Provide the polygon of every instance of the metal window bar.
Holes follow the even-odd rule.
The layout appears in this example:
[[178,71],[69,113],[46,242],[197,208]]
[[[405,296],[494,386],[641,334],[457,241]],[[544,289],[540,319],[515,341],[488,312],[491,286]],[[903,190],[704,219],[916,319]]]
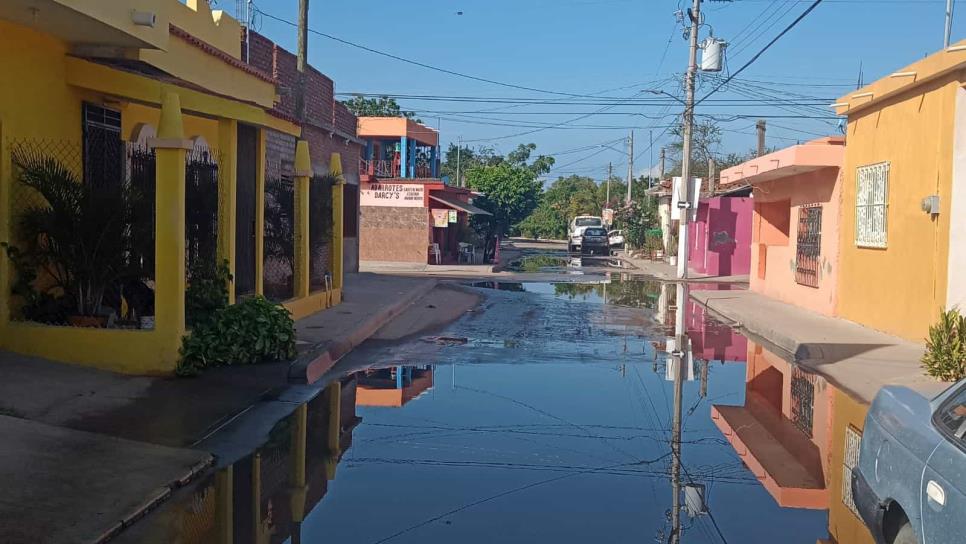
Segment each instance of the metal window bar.
[[219,201],[218,180],[218,163],[215,153],[209,150],[198,150],[186,154],[186,216],[185,234],[186,238],[186,274],[190,282],[192,272],[201,267],[210,267],[212,271],[217,265],[218,206]]
[[862,434],[851,425],[846,428],[845,436],[842,487],[842,501],[855,516],[860,517],[853,497],[851,484],[853,472],[858,465]]
[[795,367],[792,372],[791,385],[791,420],[796,427],[809,438],[813,437],[815,389],[816,377]]
[[314,291],[326,288],[325,278],[329,271],[329,248],[333,225],[332,218],[332,182],[325,176],[317,176],[310,181],[309,195],[310,205],[309,219],[310,275],[310,289]]
[[888,210],[888,185],[890,169],[890,163],[885,162],[858,168],[856,180],[856,245],[860,247],[879,248],[887,248]]
[[820,271],[822,212],[822,206],[800,207],[799,212],[796,251],[796,283],[811,287],[818,287]]
[[265,193],[263,287],[265,297],[274,301],[283,301],[294,297],[294,268],[295,264],[294,239],[295,232],[294,213],[294,181],[289,168],[280,163],[268,165],[265,182]]

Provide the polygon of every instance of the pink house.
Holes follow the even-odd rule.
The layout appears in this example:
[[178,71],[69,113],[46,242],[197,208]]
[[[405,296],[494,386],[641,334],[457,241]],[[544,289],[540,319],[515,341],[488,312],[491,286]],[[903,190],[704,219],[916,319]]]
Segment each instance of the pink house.
[[751,276],[750,289],[776,299],[827,315],[835,313],[839,247],[840,188],[840,169],[844,157],[845,141],[843,137],[826,137],[761,156],[721,172],[721,187],[752,185],[754,209],[752,217]]
[[723,195],[701,200],[696,216],[696,220],[689,223],[689,240],[691,244],[688,259],[689,269],[699,274],[712,277],[721,276],[748,275],[750,272],[753,199],[749,198]]

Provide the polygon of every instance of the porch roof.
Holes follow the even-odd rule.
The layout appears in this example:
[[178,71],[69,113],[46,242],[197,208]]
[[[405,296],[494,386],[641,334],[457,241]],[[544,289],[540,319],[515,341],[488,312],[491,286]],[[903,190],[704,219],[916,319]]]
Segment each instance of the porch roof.
[[435,194],[430,194],[430,199],[447,205],[455,209],[474,215],[492,215],[492,214],[468,203],[460,201],[452,197]]
[[721,186],[739,184],[744,185],[772,181],[829,167],[840,167],[843,163],[845,151],[845,137],[827,137],[817,139],[804,144],[789,147],[745,162],[722,171],[720,177]]
[[398,138],[405,137],[413,139],[424,145],[433,146],[438,145],[438,133],[433,129],[409,119],[402,117],[358,117],[357,134],[360,138]]

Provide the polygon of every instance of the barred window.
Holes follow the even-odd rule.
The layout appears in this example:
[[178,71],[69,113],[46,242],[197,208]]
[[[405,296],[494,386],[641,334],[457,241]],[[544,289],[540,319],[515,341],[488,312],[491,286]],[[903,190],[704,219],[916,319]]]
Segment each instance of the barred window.
[[862,433],[850,425],[847,427],[845,435],[845,448],[844,455],[842,489],[842,502],[857,516],[859,515],[853,497],[851,484],[853,471],[857,468],[858,464]]
[[857,168],[856,221],[856,245],[860,247],[881,248],[887,247],[888,207],[888,187],[890,167],[890,163],[885,162]]

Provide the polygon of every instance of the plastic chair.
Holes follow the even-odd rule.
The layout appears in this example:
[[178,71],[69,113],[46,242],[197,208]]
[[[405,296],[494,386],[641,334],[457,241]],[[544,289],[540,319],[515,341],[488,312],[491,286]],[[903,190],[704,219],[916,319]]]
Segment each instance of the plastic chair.
[[433,243],[429,245],[429,253],[431,258],[434,257],[437,265],[441,264],[441,253],[440,248],[438,243]]
[[459,243],[458,263],[462,263],[464,259],[469,264],[475,264],[475,249],[472,244],[466,243]]

